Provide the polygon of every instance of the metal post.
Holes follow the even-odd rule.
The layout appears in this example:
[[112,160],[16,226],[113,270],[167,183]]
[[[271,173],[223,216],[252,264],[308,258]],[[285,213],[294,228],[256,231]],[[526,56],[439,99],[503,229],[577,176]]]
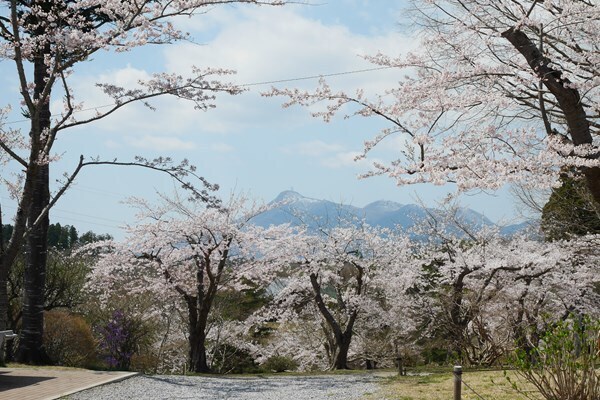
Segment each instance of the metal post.
[[453,369],[454,377],[454,400],[461,400],[462,377],[462,366],[454,366],[454,371]]

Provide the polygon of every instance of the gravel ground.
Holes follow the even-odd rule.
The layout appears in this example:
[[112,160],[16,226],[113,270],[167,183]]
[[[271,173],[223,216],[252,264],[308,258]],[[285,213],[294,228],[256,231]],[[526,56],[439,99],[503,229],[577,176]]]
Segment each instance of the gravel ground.
[[367,373],[361,374],[306,376],[280,376],[237,378],[182,376],[137,376],[123,381],[94,388],[69,396],[68,399],[79,400],[101,400],[142,399],[147,400],[180,399],[207,399],[216,400],[229,399],[292,400],[327,399],[359,399],[367,393],[375,393],[377,386],[376,382],[382,378]]

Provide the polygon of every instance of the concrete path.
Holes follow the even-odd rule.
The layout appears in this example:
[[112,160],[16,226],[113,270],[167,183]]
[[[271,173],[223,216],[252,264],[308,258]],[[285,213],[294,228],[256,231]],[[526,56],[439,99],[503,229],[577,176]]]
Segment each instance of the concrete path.
[[96,371],[73,369],[26,368],[0,368],[0,399],[5,400],[48,400],[57,399],[79,391],[104,384],[121,380],[137,375],[137,373],[108,371]]

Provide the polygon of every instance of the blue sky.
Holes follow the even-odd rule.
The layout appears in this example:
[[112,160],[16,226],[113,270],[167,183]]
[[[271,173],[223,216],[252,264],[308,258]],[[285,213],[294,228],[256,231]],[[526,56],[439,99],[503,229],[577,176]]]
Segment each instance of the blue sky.
[[[368,162],[353,163],[353,156],[361,150],[363,142],[376,134],[383,124],[376,119],[338,119],[328,124],[310,117],[308,110],[299,108],[281,109],[282,99],[261,97],[260,92],[269,90],[270,85],[252,85],[247,92],[237,96],[218,96],[217,108],[204,112],[194,110],[192,104],[167,98],[153,101],[156,112],[135,104],[99,123],[63,132],[54,149],[63,158],[51,168],[55,179],[72,169],[80,155],[127,161],[137,154],[150,158],[161,155],[190,160],[209,181],[220,184],[224,195],[233,190],[242,191],[268,202],[283,190],[293,189],[306,196],[361,206],[380,199],[414,204],[418,197],[430,206],[455,188],[451,186],[435,187],[426,185],[399,187],[389,178],[381,177],[358,180],[357,175],[368,170]],[[193,41],[166,46],[150,46],[121,54],[105,52],[96,55],[92,61],[79,65],[71,79],[71,85],[77,98],[90,108],[112,102],[93,87],[97,81],[128,85],[155,72],[165,71],[186,74],[192,66],[237,69],[237,75],[225,79],[246,84],[359,70],[373,67],[359,56],[381,51],[395,56],[416,46],[412,29],[403,21],[406,2],[395,0],[332,0],[316,5],[294,5],[282,7],[223,6],[203,15],[177,20],[178,26],[191,34]],[[74,225],[81,231],[108,232],[119,238],[124,236],[119,226],[134,222],[134,211],[121,202],[129,196],[156,198],[156,192],[170,193],[175,185],[164,176],[146,171],[112,167],[97,167],[83,172],[74,188],[68,192],[51,213],[51,221]],[[351,90],[362,87],[369,93],[380,92],[402,78],[400,71],[386,70],[344,75],[327,79],[333,88]],[[462,197],[462,203],[484,214],[494,221],[512,221],[515,215],[512,198],[504,190],[494,194],[475,193]],[[0,63],[0,82],[3,88],[1,105],[18,104],[14,71],[9,60]],[[374,157],[393,158],[395,145],[393,139],[375,153]],[[0,192],[6,221],[14,210],[4,189]],[[314,88],[317,79],[280,84],[290,87]],[[26,123],[16,122],[11,127],[26,127]],[[12,121],[22,119],[16,112]]]

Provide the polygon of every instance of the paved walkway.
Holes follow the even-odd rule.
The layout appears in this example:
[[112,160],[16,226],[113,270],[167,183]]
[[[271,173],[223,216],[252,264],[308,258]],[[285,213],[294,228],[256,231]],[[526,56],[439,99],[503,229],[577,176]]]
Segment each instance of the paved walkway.
[[96,386],[125,379],[137,374],[131,372],[97,371],[70,369],[24,368],[0,368],[0,399],[5,400],[48,400],[57,399],[70,394]]

